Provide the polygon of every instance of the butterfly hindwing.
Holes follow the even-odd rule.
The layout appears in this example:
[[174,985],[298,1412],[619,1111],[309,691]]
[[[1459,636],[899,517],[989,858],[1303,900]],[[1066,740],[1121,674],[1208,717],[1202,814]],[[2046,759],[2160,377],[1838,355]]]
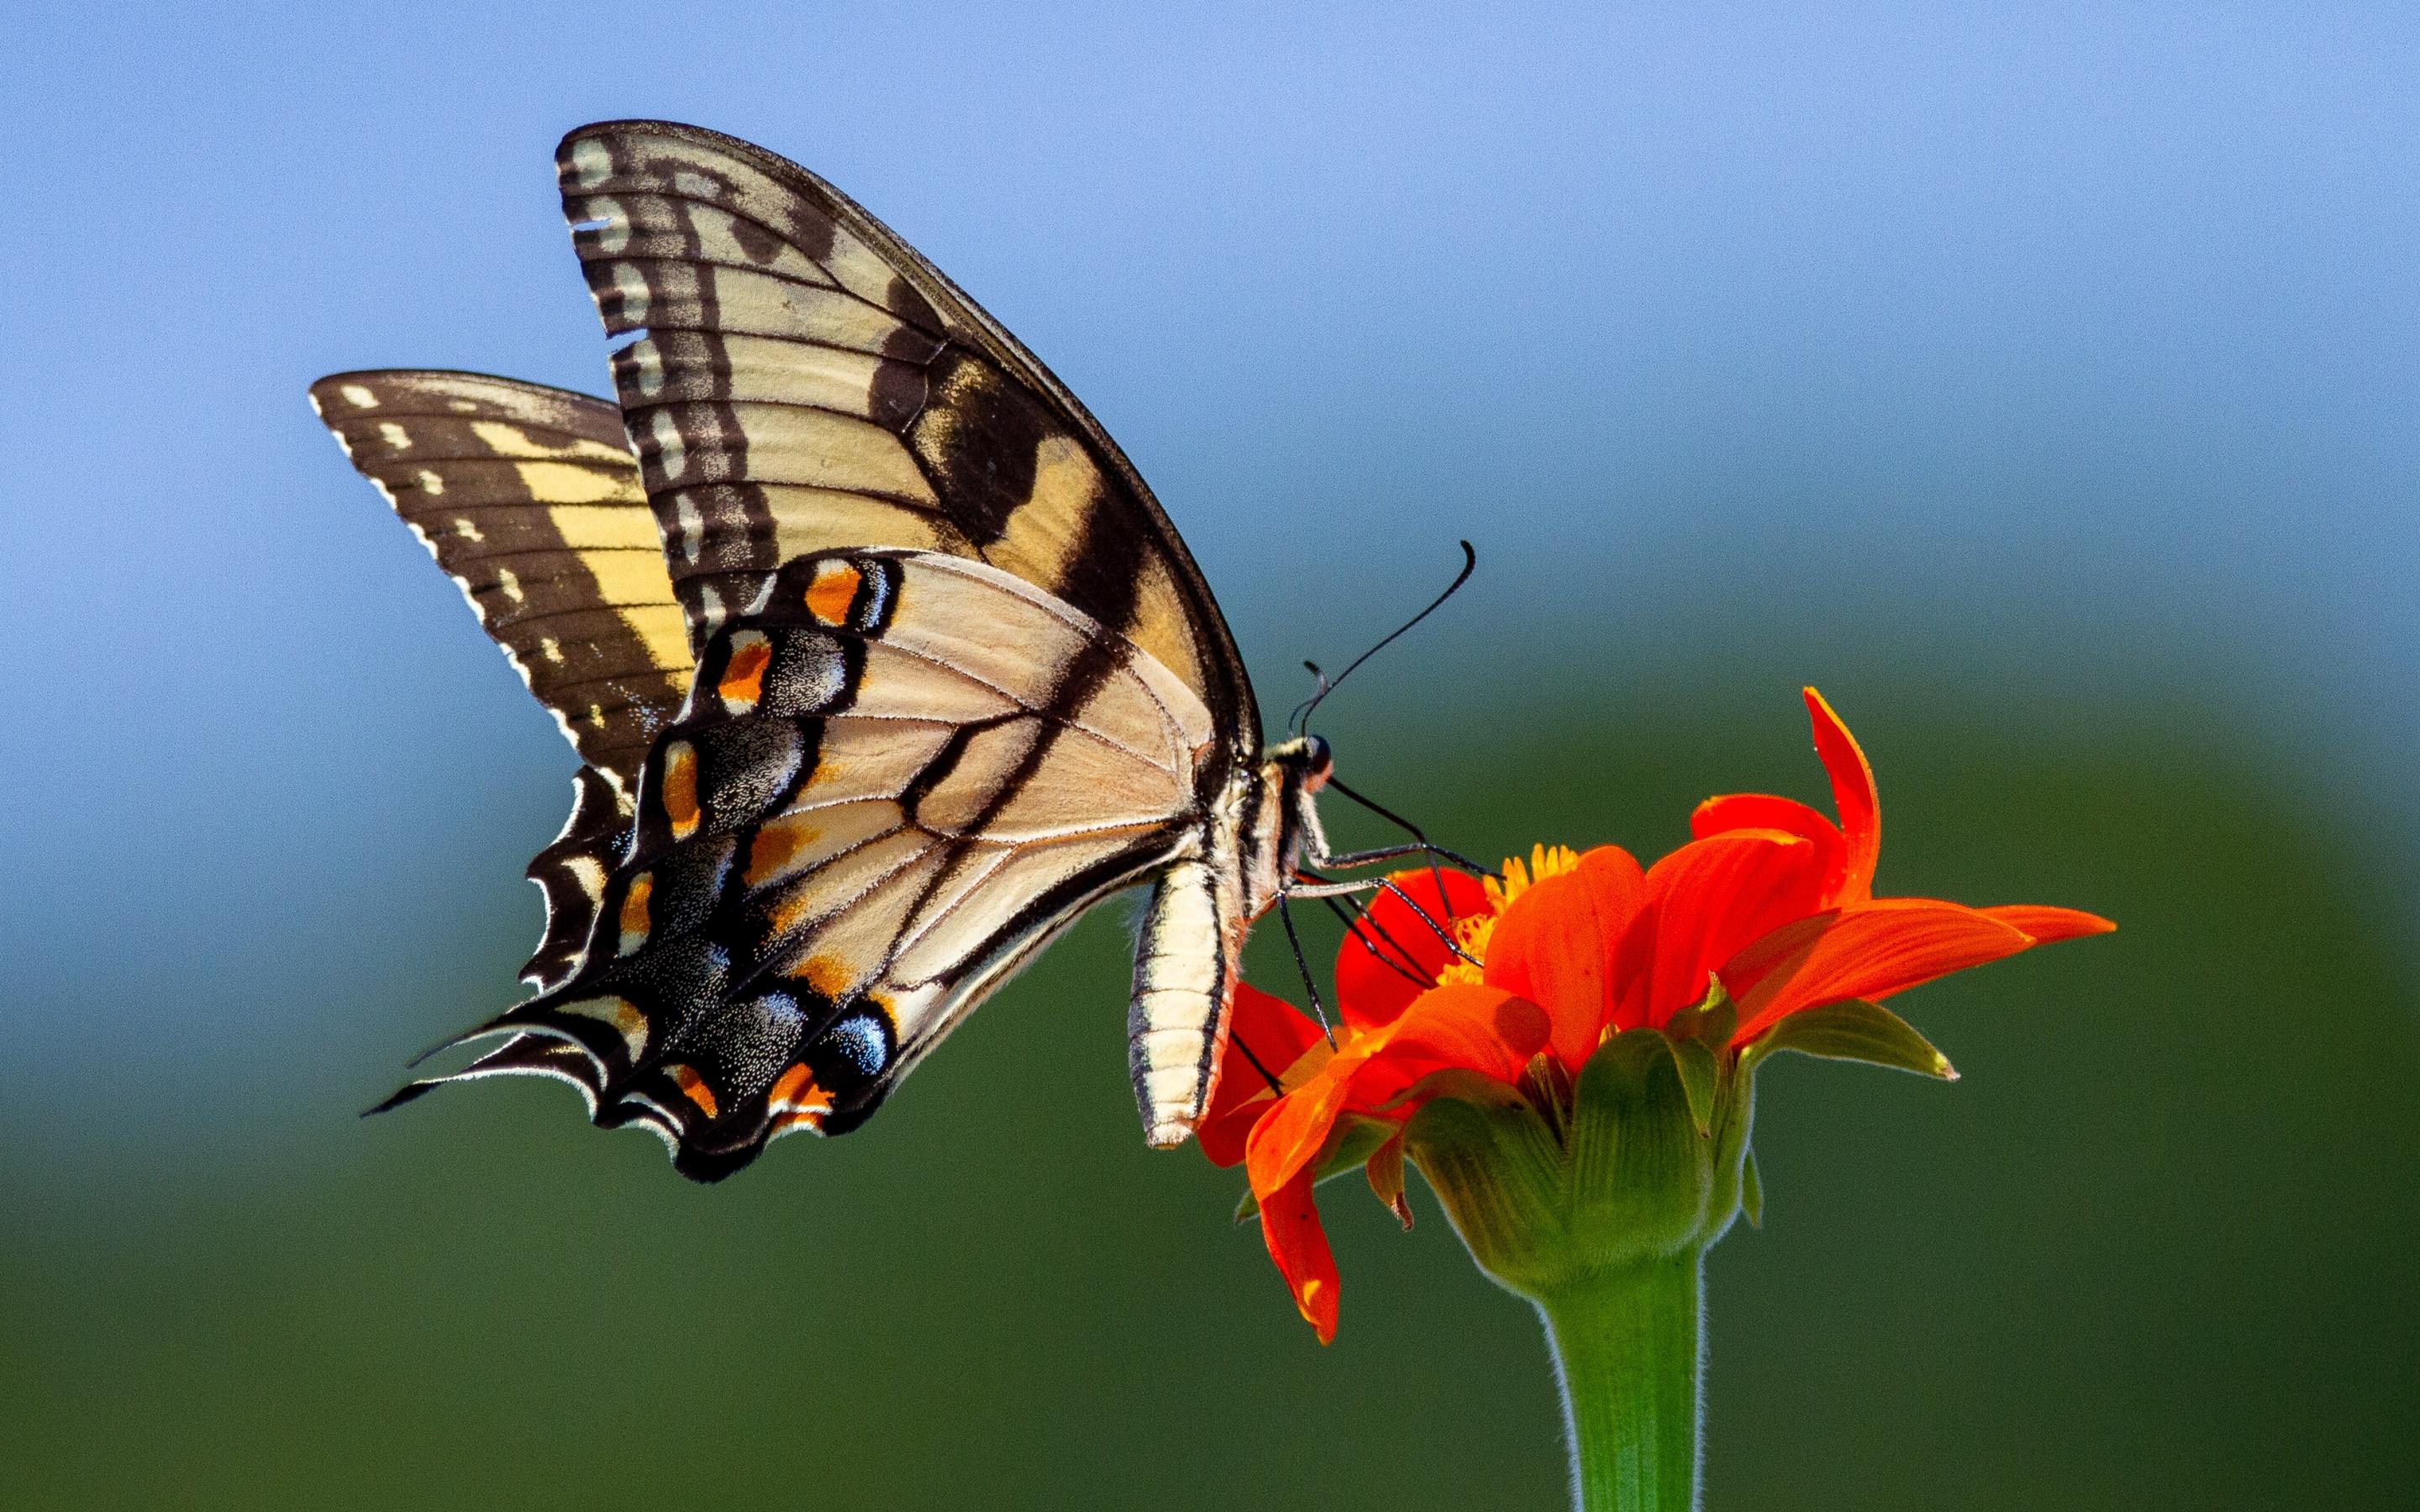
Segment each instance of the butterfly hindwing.
[[1198,696],[1137,645],[1007,572],[942,553],[887,551],[822,553],[787,563],[757,600],[706,640],[690,702],[659,740],[639,781],[633,834],[605,882],[593,934],[573,978],[476,1032],[520,1034],[465,1073],[567,1072],[546,1041],[578,1046],[588,1064],[580,1080],[600,1123],[642,1122],[667,1137],[684,1172],[710,1179],[745,1164],[768,1138],[799,1127],[837,1134],[854,1126],[1014,966],[1094,899],[1164,863],[1199,824],[1198,772],[1214,747],[1215,724]]
[[481,375],[436,371],[387,370],[334,375],[312,385],[312,401],[357,470],[376,485],[464,592],[483,625],[582,756],[619,791],[631,782],[656,733],[677,709],[690,683],[690,654],[651,512],[615,406],[585,395]]
[[617,392],[667,543],[672,579],[700,644],[784,562],[824,549],[887,546],[969,556],[1024,579],[1142,648],[1187,684],[1248,756],[1259,738],[1249,687],[1227,629],[1187,549],[1130,463],[1077,400],[1016,340],[888,228],[813,174],[754,146],[695,127],[636,120],[582,127],[557,150],[566,215],[609,333],[640,335],[613,357]]
[[524,874],[541,888],[548,917],[540,944],[522,969],[521,980],[542,990],[560,985],[582,964],[611,870],[626,845],[630,825],[619,793],[593,767],[583,766],[575,776],[575,807],[559,836],[530,861]]

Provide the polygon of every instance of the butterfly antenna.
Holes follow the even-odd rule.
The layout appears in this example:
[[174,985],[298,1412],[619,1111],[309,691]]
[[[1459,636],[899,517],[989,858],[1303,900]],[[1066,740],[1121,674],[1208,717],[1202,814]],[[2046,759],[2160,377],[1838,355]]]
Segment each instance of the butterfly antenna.
[[1319,688],[1307,702],[1301,713],[1302,728],[1307,731],[1310,715],[1326,697],[1342,684],[1357,668],[1437,609],[1460,589],[1474,572],[1476,563],[1475,550],[1467,539],[1459,543],[1466,560],[1449,587],[1416,615],[1357,656],[1331,681],[1323,678]]
[[1316,684],[1313,694],[1297,704],[1288,717],[1287,727],[1297,734],[1302,734],[1301,722],[1327,691],[1330,686],[1326,676],[1315,663],[1306,659],[1302,664],[1314,677]]

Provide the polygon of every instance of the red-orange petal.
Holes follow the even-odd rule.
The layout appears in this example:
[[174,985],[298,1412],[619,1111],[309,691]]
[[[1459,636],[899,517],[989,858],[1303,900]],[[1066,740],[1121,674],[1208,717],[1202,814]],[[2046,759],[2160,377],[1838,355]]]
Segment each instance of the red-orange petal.
[[1196,1138],[1204,1155],[1218,1167],[1233,1166],[1244,1159],[1244,1142],[1251,1127],[1268,1111],[1278,1091],[1270,1078],[1282,1078],[1306,1052],[1326,1042],[1318,1025],[1290,1004],[1246,983],[1238,983],[1231,1011],[1219,1074]]
[[1717,795],[1700,803],[1691,816],[1692,838],[1704,839],[1732,829],[1770,829],[1798,835],[1816,848],[1823,879],[1823,906],[1833,906],[1847,868],[1847,848],[1838,829],[1829,817],[1796,800],[1771,795],[1745,794]]
[[1323,1346],[1332,1341],[1338,1327],[1340,1278],[1313,1196],[1314,1173],[1306,1167],[1278,1192],[1261,1197],[1259,1208],[1264,1242],[1303,1319],[1311,1325]]
[[1512,901],[1488,937],[1484,980],[1543,1007],[1551,1022],[1551,1043],[1560,1060],[1575,1069],[1592,1053],[1612,1012],[1617,986],[1614,971],[1616,949],[1645,896],[1645,873],[1631,854],[1613,845],[1590,850],[1573,871],[1538,881]]
[[[1277,1099],[1265,1091],[1256,1075],[1253,1081],[1263,1089],[1209,1111],[1196,1129],[1195,1143],[1215,1167],[1229,1168],[1244,1162],[1249,1132],[1277,1105]],[[1226,1077],[1234,1072],[1222,1071],[1222,1086]]]
[[1548,1026],[1543,1010],[1498,989],[1461,982],[1426,992],[1394,1023],[1348,1038],[1342,1048],[1303,1085],[1280,1098],[1246,1138],[1246,1165],[1255,1194],[1273,1193],[1316,1160],[1340,1117],[1351,1111],[1406,1120],[1414,1106],[1394,1104],[1420,1079],[1437,1071],[1461,1067],[1511,1085],[1547,1040]]
[[1881,837],[1878,795],[1869,764],[1845,724],[1814,687],[1802,690],[1810,714],[1816,748],[1829,778],[1846,851],[1846,861],[1838,887],[1824,901],[1829,904],[1853,905],[1869,901],[1878,861]]
[[1251,1128],[1246,1139],[1246,1166],[1250,1184],[1256,1196],[1276,1192],[1301,1170],[1313,1164],[1343,1110],[1353,1072],[1362,1058],[1350,1049],[1341,1053],[1306,1084],[1276,1101],[1271,1110]]
[[1617,1030],[1660,1026],[1671,1014],[1703,998],[1708,974],[1751,942],[1815,909],[1823,880],[1816,848],[1801,837],[1772,830],[1741,830],[1690,842],[1657,861],[1647,872],[1644,902],[1619,947],[1616,964],[1619,997],[1609,1024]]
[[1745,984],[1735,994],[1741,1023],[1732,1043],[1745,1044],[1789,1012],[1853,998],[1878,999],[1961,969],[2021,952],[2037,941],[2010,924],[1964,905],[1927,900],[1889,899],[1798,920],[1749,945],[1724,968],[1724,980]]
[[2114,921],[2087,913],[2050,905],[1994,905],[1978,911],[2026,933],[2039,944],[2109,933],[2117,930]]
[[1452,957],[1452,949],[1438,933],[1439,927],[1450,931],[1454,920],[1484,915],[1489,907],[1481,881],[1456,870],[1420,868],[1391,874],[1392,888],[1381,891],[1340,946],[1334,975],[1340,1018],[1357,1027],[1371,1027],[1392,1021],[1424,990],[1436,984],[1438,973]]
[[1531,1060],[1547,1043],[1550,1023],[1541,1008],[1526,999],[1482,984],[1453,983],[1425,993],[1397,1022],[1366,1038],[1378,1042],[1352,1073],[1346,1112],[1387,1112],[1388,1116],[1408,1118],[1410,1109],[1396,1103],[1417,1081],[1449,1068],[1473,1071],[1508,1085],[1517,1080]]

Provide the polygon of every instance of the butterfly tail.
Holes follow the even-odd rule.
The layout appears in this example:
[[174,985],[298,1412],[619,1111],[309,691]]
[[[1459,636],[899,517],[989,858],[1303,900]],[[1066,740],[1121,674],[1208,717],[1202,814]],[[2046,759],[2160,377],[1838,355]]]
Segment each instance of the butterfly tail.
[[[365,1118],[398,1108],[444,1085],[499,1075],[517,1074],[542,1075],[568,1083],[580,1090],[594,1118],[602,1089],[599,1070],[593,1057],[577,1044],[547,1036],[522,1033],[454,1073],[413,1080],[362,1114]],[[437,1047],[442,1049],[494,1030],[485,1026]]]

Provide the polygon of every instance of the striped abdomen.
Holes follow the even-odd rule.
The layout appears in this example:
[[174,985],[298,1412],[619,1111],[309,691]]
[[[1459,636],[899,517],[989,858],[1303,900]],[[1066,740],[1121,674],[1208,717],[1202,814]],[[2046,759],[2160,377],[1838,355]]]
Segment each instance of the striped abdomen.
[[1188,1138],[1207,1104],[1218,1070],[1217,1052],[1238,969],[1239,931],[1230,927],[1239,914],[1231,886],[1211,860],[1188,857],[1160,873],[1143,919],[1138,946],[1129,1019],[1130,1070],[1149,1144],[1164,1149]]

